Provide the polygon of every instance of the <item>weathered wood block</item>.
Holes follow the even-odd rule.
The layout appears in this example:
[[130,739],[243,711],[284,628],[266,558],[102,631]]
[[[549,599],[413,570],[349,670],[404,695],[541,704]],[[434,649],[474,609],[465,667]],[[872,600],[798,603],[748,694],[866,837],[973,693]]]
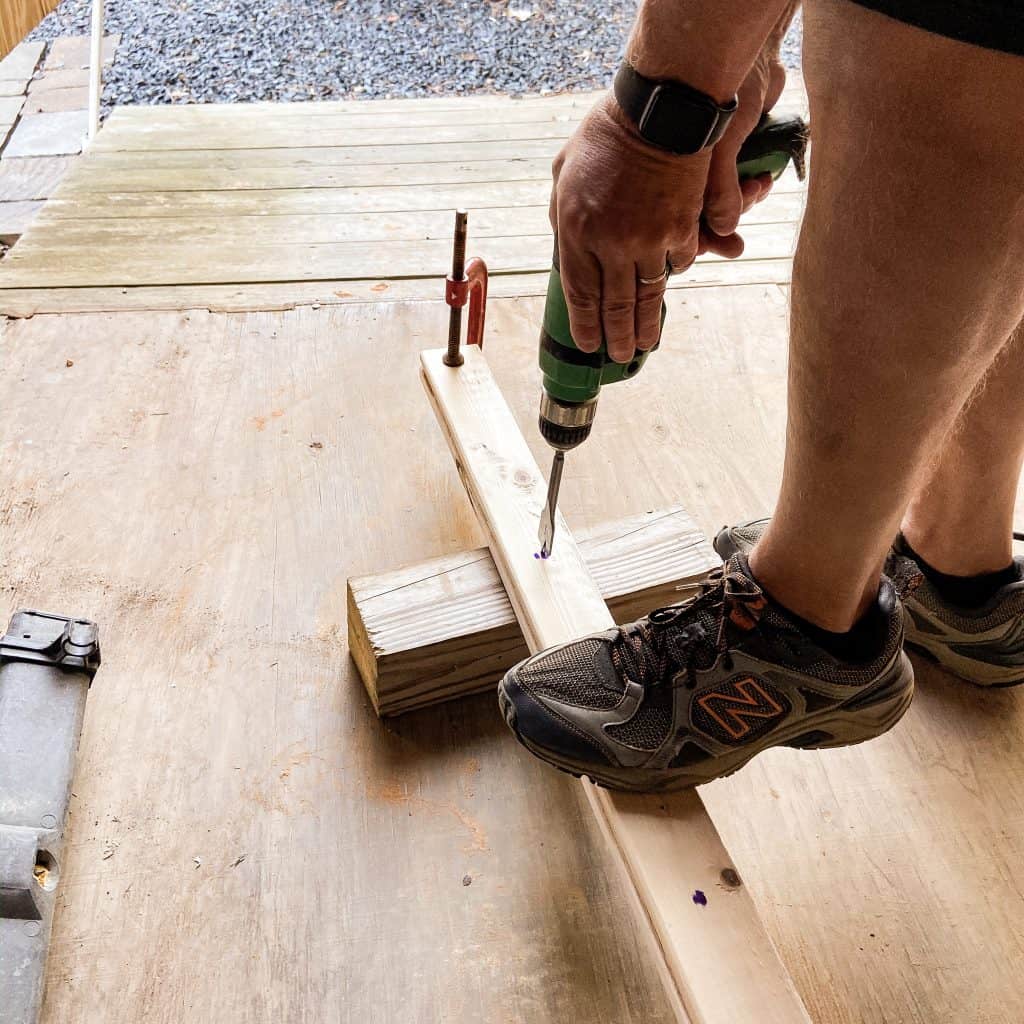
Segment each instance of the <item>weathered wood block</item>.
[[[348,634],[350,651],[379,716],[388,716],[493,688],[502,673],[529,653],[489,550],[482,548],[383,573],[348,580]],[[683,508],[676,508],[639,514],[580,533],[577,538],[585,562],[618,623],[634,620],[655,606],[685,599],[677,588],[698,582],[720,562],[706,538]]]

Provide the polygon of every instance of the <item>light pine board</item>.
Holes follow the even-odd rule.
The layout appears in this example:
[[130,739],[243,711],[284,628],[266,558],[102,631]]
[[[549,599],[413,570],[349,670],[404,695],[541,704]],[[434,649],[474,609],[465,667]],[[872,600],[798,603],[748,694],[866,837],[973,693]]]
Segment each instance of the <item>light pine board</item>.
[[[470,210],[470,250],[486,259],[503,294],[533,294],[550,261],[550,229],[547,219],[551,159],[594,101],[596,93],[514,99],[487,96],[430,100],[119,108],[0,268],[0,311],[10,314],[134,307],[170,308],[241,303],[247,308],[278,308],[310,301],[335,303],[385,284],[371,299],[433,296],[449,262],[452,210],[463,205]],[[676,287],[698,286],[712,282],[789,281],[788,263],[803,202],[803,187],[790,172],[747,220],[747,251],[739,261],[704,259]],[[806,109],[802,88],[794,82],[781,104],[788,109]],[[31,113],[26,120],[60,115]]]
[[[22,604],[94,614],[104,624],[105,662],[90,696],[43,1024],[266,1020],[387,1024],[418,1020],[661,1023],[670,1019],[656,977],[630,930],[629,906],[567,780],[543,768],[512,742],[487,695],[419,712],[384,726],[375,719],[344,644],[346,578],[479,546],[483,539],[417,379],[417,353],[446,336],[445,308],[435,299],[228,316],[193,313],[39,316],[0,327],[0,459],[0,583],[7,610]],[[1024,1019],[1024,915],[1017,872],[1024,846],[1024,692],[976,692],[919,665],[916,703],[892,734],[848,751],[773,751],[702,794],[816,1024],[1017,1024]],[[643,375],[603,394],[600,425],[567,470],[561,501],[570,525],[581,528],[680,501],[709,535],[724,522],[770,512],[779,480],[784,432],[786,289],[764,284],[672,291],[664,344]],[[535,458],[547,455],[536,430],[535,344],[541,297],[493,301],[485,352]]]
[[[806,1011],[762,923],[748,891],[742,885],[724,894],[723,873],[734,872],[732,861],[696,791],[657,796],[613,793],[580,781],[580,787],[599,824],[635,906],[635,920],[648,939],[650,957],[661,973],[666,995],[679,1024],[733,1024],[738,1020],[757,1020],[763,1024],[810,1024]],[[545,479],[498,388],[481,349],[466,348],[462,367],[445,366],[443,349],[421,354],[423,382],[470,498],[488,537],[489,547],[531,653],[613,626],[614,620],[564,520],[559,516],[556,547],[550,560],[531,557],[546,489]],[[714,894],[703,908],[691,898],[696,891]]]

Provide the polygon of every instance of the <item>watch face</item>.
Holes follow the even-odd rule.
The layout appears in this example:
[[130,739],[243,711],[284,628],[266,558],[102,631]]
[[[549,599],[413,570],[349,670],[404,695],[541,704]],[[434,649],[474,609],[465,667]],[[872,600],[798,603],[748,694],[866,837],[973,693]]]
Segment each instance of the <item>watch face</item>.
[[638,127],[642,136],[653,144],[680,154],[697,153],[704,147],[717,123],[719,116],[717,109],[690,96],[673,91],[669,86],[659,85],[652,93]]

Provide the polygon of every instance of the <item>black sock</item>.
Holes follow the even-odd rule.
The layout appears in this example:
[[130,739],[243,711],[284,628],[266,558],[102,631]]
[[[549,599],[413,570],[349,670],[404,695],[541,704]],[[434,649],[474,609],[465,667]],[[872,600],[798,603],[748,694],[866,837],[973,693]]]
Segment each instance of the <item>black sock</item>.
[[951,604],[965,608],[976,608],[986,604],[1002,587],[1021,580],[1020,567],[1015,560],[1001,570],[969,576],[961,576],[944,573],[934,568],[915,550],[901,533],[898,544],[902,552],[915,560],[930,583],[943,599]]
[[836,632],[825,629],[785,609],[787,617],[808,637],[818,646],[840,660],[857,663],[865,663],[873,660],[882,652],[889,634],[890,616],[883,607],[881,600],[876,600],[850,630],[843,632]]
[[889,635],[890,619],[895,607],[895,596],[890,583],[883,583],[877,598],[850,630],[843,632],[830,631],[805,619],[789,609],[766,591],[772,602],[780,607],[790,621],[819,647],[840,660],[856,663],[865,663],[873,660],[881,654]]

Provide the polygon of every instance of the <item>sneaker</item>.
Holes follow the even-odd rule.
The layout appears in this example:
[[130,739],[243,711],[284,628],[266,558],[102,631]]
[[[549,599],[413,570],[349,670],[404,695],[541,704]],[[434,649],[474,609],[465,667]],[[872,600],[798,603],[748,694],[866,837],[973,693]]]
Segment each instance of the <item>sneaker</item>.
[[770,517],[765,517],[760,519],[748,521],[732,526],[724,526],[718,533],[713,542],[713,547],[724,562],[739,553],[747,556],[760,538],[770,521]]
[[949,603],[940,596],[923,572],[918,562],[904,550],[902,538],[898,538],[886,562],[885,571],[892,579],[904,602],[906,646],[964,680],[982,687],[1007,687],[1024,683],[1024,559],[1014,559],[1022,568],[1022,580],[1003,586],[981,607],[963,608]]
[[912,701],[913,673],[902,647],[901,609],[893,587],[886,582],[880,590],[878,611],[883,630],[881,651],[867,664],[843,663],[816,645],[759,587],[741,553],[713,573],[689,601],[654,611],[644,619],[541,652],[509,670],[499,685],[499,702],[507,723],[526,749],[559,769],[610,788],[641,792],[689,788],[733,773],[765,749],[778,746],[812,749],[849,745],[879,736],[895,725]]
[[[1022,580],[1003,586],[983,607],[963,608],[947,602],[931,585],[918,563],[897,538],[886,562],[885,572],[893,581],[904,608],[905,643],[908,648],[967,682],[984,687],[1007,687],[1024,683],[1024,559],[1014,559],[1021,567]],[[714,539],[714,548],[724,560],[737,553],[748,554],[767,526],[768,517],[723,528]]]

